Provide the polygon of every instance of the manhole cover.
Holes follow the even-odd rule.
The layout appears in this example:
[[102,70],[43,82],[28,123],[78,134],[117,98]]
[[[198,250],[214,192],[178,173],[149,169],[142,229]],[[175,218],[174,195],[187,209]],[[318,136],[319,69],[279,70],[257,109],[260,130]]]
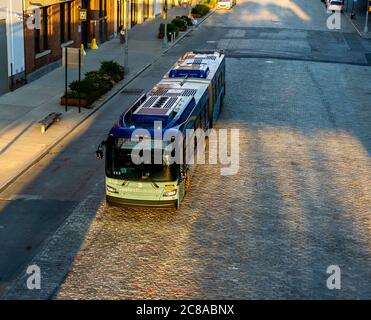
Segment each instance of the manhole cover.
[[128,95],[139,95],[145,90],[141,89],[134,88],[130,89],[125,89],[121,91],[121,94]]

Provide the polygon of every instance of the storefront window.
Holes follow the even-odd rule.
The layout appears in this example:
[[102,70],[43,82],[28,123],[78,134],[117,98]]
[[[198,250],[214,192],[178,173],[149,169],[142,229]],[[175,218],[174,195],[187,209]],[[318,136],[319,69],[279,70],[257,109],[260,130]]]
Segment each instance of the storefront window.
[[60,3],[60,21],[61,27],[60,25],[61,39],[61,43],[64,43],[69,41],[73,38],[71,36],[72,16],[72,3],[70,2]]
[[40,17],[40,28],[35,28],[34,32],[35,42],[35,51],[36,53],[40,53],[48,49],[48,7],[43,7],[39,9],[38,10],[37,8],[38,12],[34,11],[35,18],[36,17],[38,13]]

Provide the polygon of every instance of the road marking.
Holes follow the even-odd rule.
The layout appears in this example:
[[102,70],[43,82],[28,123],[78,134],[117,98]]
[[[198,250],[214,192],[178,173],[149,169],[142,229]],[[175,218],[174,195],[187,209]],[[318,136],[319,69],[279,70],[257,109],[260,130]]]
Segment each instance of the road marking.
[[218,41],[211,40],[206,42],[211,44],[212,43],[216,43]]
[[241,29],[231,29],[233,30],[229,30],[226,36],[226,37],[235,38],[241,38],[245,37],[246,31]]

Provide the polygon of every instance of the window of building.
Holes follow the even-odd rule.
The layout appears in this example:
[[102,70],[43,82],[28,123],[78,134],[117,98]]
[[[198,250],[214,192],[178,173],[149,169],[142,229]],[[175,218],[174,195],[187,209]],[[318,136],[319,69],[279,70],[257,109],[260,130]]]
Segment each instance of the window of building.
[[72,40],[71,34],[72,22],[72,3],[70,2],[60,3],[60,24],[61,43],[65,43],[71,40]]
[[[40,23],[40,29],[36,28],[34,30],[35,47],[35,51],[36,53],[40,53],[48,49],[48,7],[43,7],[39,9]],[[37,12],[35,10],[34,14],[36,18]]]

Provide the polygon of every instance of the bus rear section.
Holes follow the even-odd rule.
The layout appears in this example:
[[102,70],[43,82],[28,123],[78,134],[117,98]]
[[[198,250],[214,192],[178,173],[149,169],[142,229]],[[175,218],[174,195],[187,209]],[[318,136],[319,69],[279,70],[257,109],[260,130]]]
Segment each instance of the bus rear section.
[[207,83],[209,86],[209,102],[210,128],[213,128],[223,108],[224,97],[226,93],[226,86],[225,77],[226,69],[225,56],[222,51],[214,50],[194,50],[184,54],[171,68],[165,75],[161,83],[171,82],[172,83]]

